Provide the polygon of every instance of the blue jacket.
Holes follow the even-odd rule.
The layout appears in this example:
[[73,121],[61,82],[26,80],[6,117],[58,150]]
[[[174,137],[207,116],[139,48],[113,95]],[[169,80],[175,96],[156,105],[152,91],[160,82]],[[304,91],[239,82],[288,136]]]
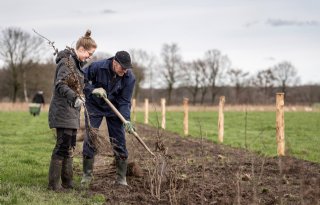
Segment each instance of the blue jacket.
[[92,94],[93,89],[101,87],[105,89],[107,93],[107,97],[123,116],[126,120],[130,120],[131,99],[135,82],[135,77],[130,68],[122,77],[118,76],[113,70],[112,65],[113,56],[112,58],[102,60],[94,62],[84,69],[84,80],[85,84],[84,88],[84,92],[86,99],[86,105],[89,115],[111,117],[116,116],[115,114],[102,98],[97,97]]

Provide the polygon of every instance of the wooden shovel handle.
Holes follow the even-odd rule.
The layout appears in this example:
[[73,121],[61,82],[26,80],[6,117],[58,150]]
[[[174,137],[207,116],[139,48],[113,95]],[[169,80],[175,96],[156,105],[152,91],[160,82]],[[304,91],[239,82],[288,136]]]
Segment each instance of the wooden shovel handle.
[[[102,96],[102,97],[104,100],[110,107],[114,112],[120,119],[123,123],[127,123],[128,122],[122,115],[108,99],[106,96]],[[155,156],[155,155],[144,142],[139,136],[137,132],[133,131],[133,133],[132,133],[136,138],[143,146],[151,155]]]

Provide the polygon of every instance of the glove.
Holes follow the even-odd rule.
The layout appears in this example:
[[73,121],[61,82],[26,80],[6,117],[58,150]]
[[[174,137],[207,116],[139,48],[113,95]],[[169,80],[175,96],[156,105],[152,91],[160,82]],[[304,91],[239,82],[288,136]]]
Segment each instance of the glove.
[[76,108],[81,106],[85,103],[85,99],[81,97],[77,97],[74,103],[74,107]]
[[128,134],[133,134],[134,130],[135,132],[136,130],[133,124],[129,121],[128,120],[125,124],[124,122],[124,125],[126,132],[130,133]]
[[93,92],[91,93],[97,97],[107,97],[107,93],[106,92],[103,88],[96,88],[92,91]]

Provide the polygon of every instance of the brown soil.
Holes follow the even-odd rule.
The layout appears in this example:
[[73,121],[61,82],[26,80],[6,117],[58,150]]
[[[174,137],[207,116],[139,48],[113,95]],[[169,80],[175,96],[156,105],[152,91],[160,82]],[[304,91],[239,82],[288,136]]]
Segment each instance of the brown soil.
[[[162,131],[143,125],[139,125],[137,130],[140,136],[152,150],[157,150],[155,159],[147,153],[133,136],[127,136],[127,145],[129,152],[129,161],[134,162],[130,167],[132,173],[133,168],[138,174],[131,174],[127,177],[128,187],[114,185],[115,171],[110,145],[106,142],[106,148],[96,157],[94,173],[95,178],[90,188],[89,194],[101,193],[106,197],[106,204],[320,204],[320,164],[310,162],[288,157],[275,158],[264,157],[246,150],[233,148],[223,145],[214,144],[205,140],[185,138],[169,132]],[[81,171],[77,168],[76,172],[81,176]],[[106,131],[102,128],[102,132]]]

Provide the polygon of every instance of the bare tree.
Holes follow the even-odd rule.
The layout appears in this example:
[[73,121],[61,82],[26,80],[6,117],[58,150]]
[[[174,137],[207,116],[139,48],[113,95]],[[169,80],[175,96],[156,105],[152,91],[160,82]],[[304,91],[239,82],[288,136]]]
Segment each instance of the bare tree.
[[22,78],[22,85],[24,93],[25,101],[28,102],[27,84],[26,77],[26,70],[32,65],[32,61],[37,61],[42,49],[43,41],[40,37],[32,36],[28,32],[23,31],[19,28],[8,28],[1,31],[0,38],[0,45],[1,43],[0,52],[0,56],[4,61],[8,68],[11,72],[12,82],[11,80],[12,94],[12,102],[16,102],[17,93],[21,85],[19,78],[20,74]]
[[201,71],[202,71],[202,67],[205,67],[204,62],[201,60],[197,60],[190,63],[185,63],[182,65],[182,69],[184,73],[184,76],[185,84],[189,92],[191,93],[192,97],[192,104],[195,105],[196,103],[197,96],[201,88],[201,81],[203,74]]
[[[27,71],[28,92],[32,96],[39,90],[43,91],[45,99],[45,102],[48,102],[51,97],[52,91],[52,86],[54,79],[55,70],[56,64],[51,60],[47,60],[47,62],[45,63],[39,63],[37,62],[32,64],[32,65]],[[38,80],[33,80],[36,79]]]
[[199,78],[199,84],[201,96],[200,100],[201,106],[204,102],[204,99],[206,95],[210,85],[209,84],[209,71],[206,64],[203,60],[198,60],[195,65],[199,71],[200,75],[199,73],[200,80]]
[[[45,101],[48,102],[51,96],[52,90],[52,86],[54,78],[56,64],[51,60],[53,59],[48,59],[46,63],[33,62],[27,70],[26,75],[26,80],[28,83],[28,93],[32,98],[36,92],[40,90],[44,92]],[[5,67],[0,69],[0,100],[6,101],[11,100],[11,89],[10,85],[11,81],[11,71]],[[17,94],[17,98],[23,98],[24,96],[23,90],[20,89]],[[19,80],[21,80],[20,77],[20,75]]]
[[217,82],[222,75],[225,69],[229,67],[230,63],[230,62],[227,56],[222,55],[220,51],[215,49],[211,50],[208,50],[205,54],[205,62],[207,66],[207,70],[208,74],[207,77],[209,85],[211,88],[211,102],[213,105],[217,92]]
[[297,76],[297,70],[290,62],[284,61],[280,63],[279,63],[273,67],[272,71],[274,75],[276,81],[281,88],[281,92],[285,93],[286,94],[287,89],[286,91],[287,86],[296,84],[297,82],[298,84],[299,79]]
[[143,67],[144,66],[135,62],[133,62],[133,69],[132,69],[135,76],[136,83],[135,84],[133,95],[134,98],[137,98],[139,94],[141,87],[141,85],[145,77],[144,72],[145,68]]
[[10,81],[11,75],[10,70],[6,67],[2,67],[4,68],[0,68],[0,99],[5,99],[6,101],[10,99],[9,97],[11,93],[10,92],[11,87],[10,86]]
[[[140,79],[139,83],[136,83],[135,93],[134,96],[137,97],[138,93],[138,89],[139,91],[142,86],[143,88],[143,84],[148,85],[150,90],[149,97],[152,103],[153,99],[153,89],[154,85],[153,84],[155,80],[154,79],[154,75],[153,70],[154,68],[155,58],[153,55],[149,54],[145,51],[140,49],[131,49],[130,52],[132,59],[132,60],[138,67],[139,70],[140,68],[139,75],[142,76],[143,74],[143,78]],[[139,88],[136,87],[139,86]]]
[[170,45],[168,44],[164,44],[162,50],[161,54],[164,62],[164,68],[163,75],[165,79],[167,87],[168,95],[168,105],[171,104],[171,96],[174,86],[179,80],[179,69],[181,65],[182,59],[180,54],[179,53],[179,48],[177,44],[174,43]]
[[274,75],[271,69],[265,69],[267,70],[262,70],[258,72],[256,76],[253,80],[253,85],[259,87],[260,90],[262,90],[262,93],[264,97],[264,101],[265,103],[271,93],[273,86],[274,88],[275,79]]
[[240,101],[240,96],[241,88],[245,85],[247,81],[247,77],[249,74],[249,72],[244,72],[243,70],[239,69],[232,69],[228,71],[228,76],[229,74],[231,84],[234,86],[235,86],[236,100],[238,104]]

